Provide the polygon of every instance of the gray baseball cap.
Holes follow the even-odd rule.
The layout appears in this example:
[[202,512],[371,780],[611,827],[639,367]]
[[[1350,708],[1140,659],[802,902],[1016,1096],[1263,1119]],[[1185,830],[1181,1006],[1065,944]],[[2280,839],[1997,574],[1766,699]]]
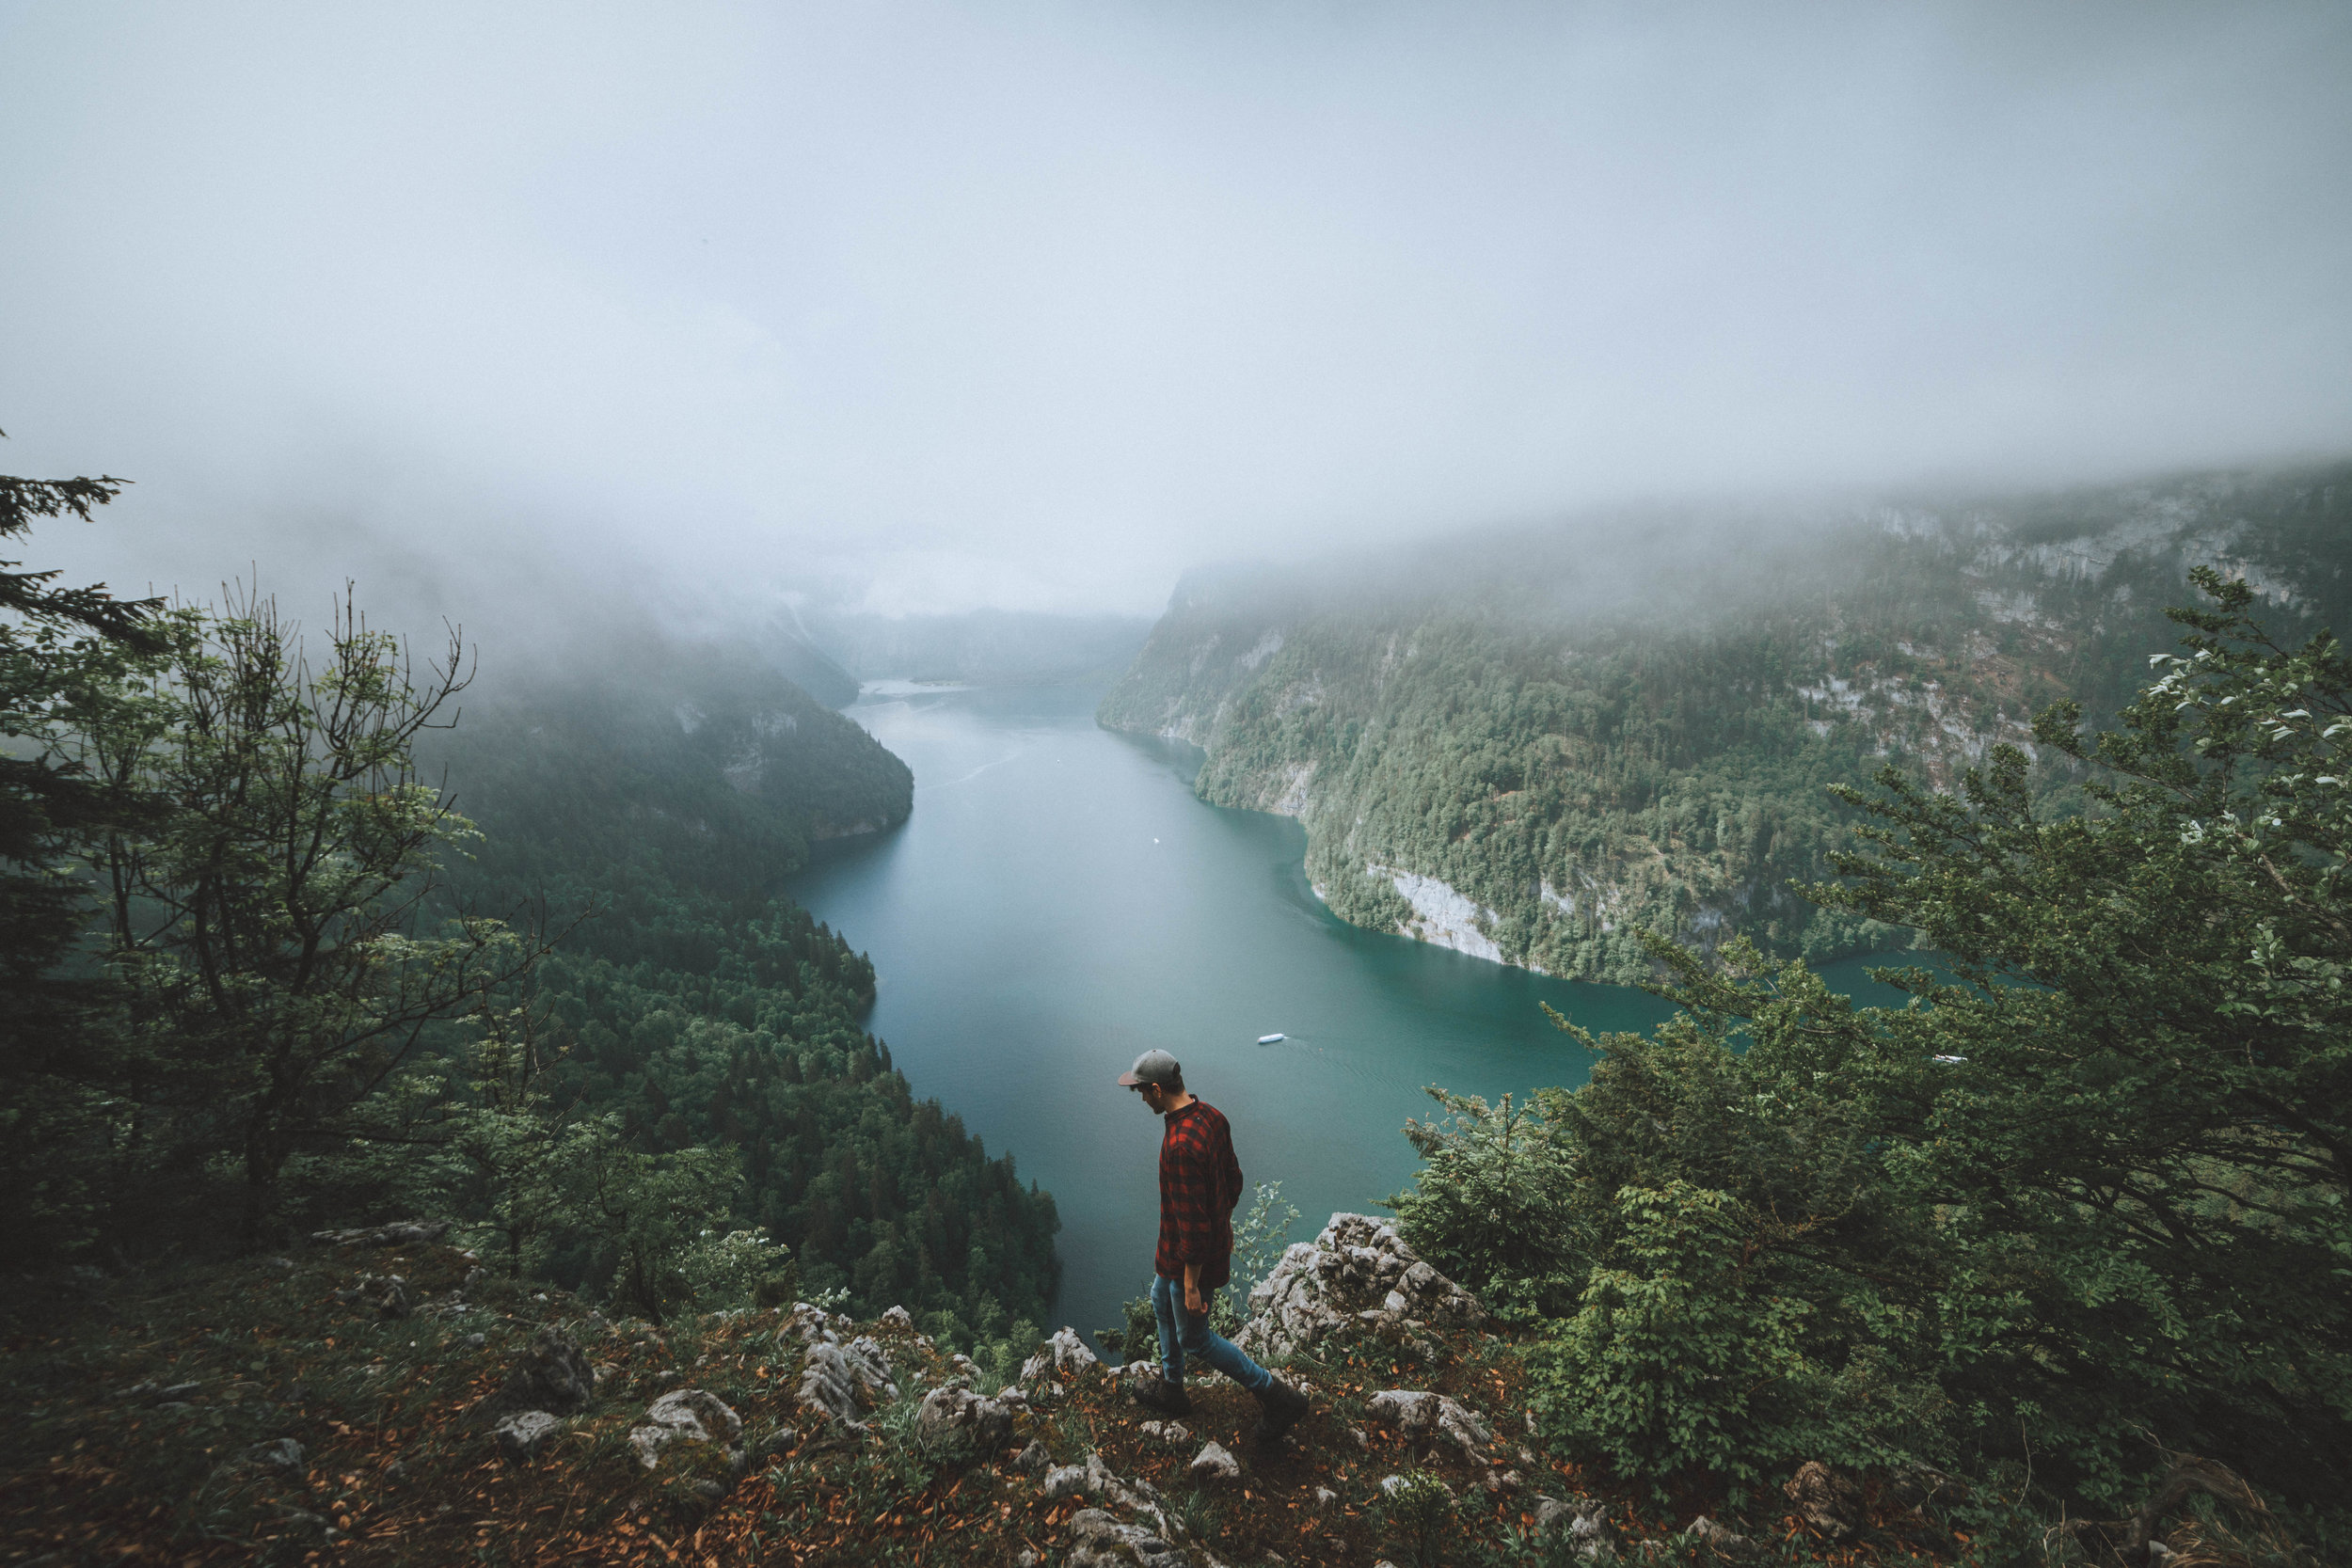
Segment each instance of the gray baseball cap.
[[1154,1049],[1146,1051],[1137,1057],[1130,1069],[1117,1080],[1120,1085],[1132,1086],[1146,1084],[1168,1085],[1177,1081],[1181,1074],[1180,1066],[1176,1058],[1165,1051]]

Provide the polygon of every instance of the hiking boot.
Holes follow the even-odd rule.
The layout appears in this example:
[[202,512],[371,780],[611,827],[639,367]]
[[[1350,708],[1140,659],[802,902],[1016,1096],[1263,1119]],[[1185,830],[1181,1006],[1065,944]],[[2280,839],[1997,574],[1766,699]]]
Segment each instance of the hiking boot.
[[1166,1415],[1185,1416],[1192,1413],[1193,1404],[1182,1385],[1172,1384],[1157,1374],[1136,1380],[1131,1389],[1131,1395],[1138,1403]]
[[1263,1408],[1256,1431],[1256,1442],[1269,1446],[1278,1443],[1295,1423],[1311,1412],[1311,1402],[1306,1394],[1290,1386],[1276,1376],[1264,1389],[1254,1394]]

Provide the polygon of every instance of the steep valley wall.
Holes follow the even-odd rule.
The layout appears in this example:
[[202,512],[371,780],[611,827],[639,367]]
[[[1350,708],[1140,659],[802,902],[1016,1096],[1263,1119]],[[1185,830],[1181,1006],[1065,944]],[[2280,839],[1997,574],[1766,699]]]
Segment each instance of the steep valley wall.
[[[1098,716],[1107,727],[1190,740],[1207,752],[1196,788],[1211,803],[1293,815],[1309,830],[1307,869],[1320,897],[1347,920],[1558,974],[1625,982],[1649,972],[1637,927],[1709,944],[1736,932],[1815,958],[1904,944],[1904,934],[1814,908],[1790,884],[1827,879],[1857,815],[1827,793],[1889,764],[1946,789],[1998,742],[2031,751],[2031,714],[2071,696],[2096,721],[2131,697],[2152,654],[2175,644],[2162,607],[2189,599],[2188,566],[2213,562],[2262,588],[2284,637],[2344,624],[2352,563],[2352,464],[2293,472],[2213,474],[2061,494],[1776,514],[1617,515],[1550,530],[1466,536],[1409,554],[1289,570],[1192,574]],[[2043,758],[2036,781],[2056,801],[2078,781]]]

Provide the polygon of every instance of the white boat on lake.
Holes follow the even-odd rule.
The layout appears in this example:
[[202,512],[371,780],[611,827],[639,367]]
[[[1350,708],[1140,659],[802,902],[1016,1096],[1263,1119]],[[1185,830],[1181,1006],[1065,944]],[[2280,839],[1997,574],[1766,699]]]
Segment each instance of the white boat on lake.
[[1258,1044],[1266,1045],[1281,1042],[1287,1038],[1285,1035],[1279,1032],[1259,1037]]

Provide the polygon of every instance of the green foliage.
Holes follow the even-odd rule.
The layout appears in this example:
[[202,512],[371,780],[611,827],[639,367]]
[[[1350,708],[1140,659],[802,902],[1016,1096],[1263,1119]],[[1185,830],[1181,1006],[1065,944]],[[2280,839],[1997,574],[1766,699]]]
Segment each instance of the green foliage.
[[[743,1179],[723,1217],[695,1216],[723,1235],[755,1227],[789,1252],[801,1293],[832,1292],[862,1314],[903,1304],[936,1336],[974,1353],[1044,1317],[1055,1275],[1052,1197],[1019,1180],[1009,1157],[992,1158],[936,1101],[919,1101],[858,1020],[873,998],[873,967],[838,936],[772,892],[805,858],[811,838],[850,823],[884,825],[903,818],[912,797],[905,768],[854,724],[731,653],[646,647],[626,665],[517,684],[438,749],[485,832],[457,888],[475,906],[590,911],[534,974],[528,1009],[545,1064],[538,1093],[570,1117],[612,1120],[622,1147],[658,1156],[710,1146],[734,1152]],[[560,1283],[593,1286],[621,1268],[609,1232],[580,1224],[549,1238],[542,1268]]]
[[[79,856],[106,835],[137,823],[146,804],[135,794],[91,771],[72,753],[72,713],[88,709],[130,678],[153,670],[162,658],[153,624],[159,601],[117,601],[100,586],[59,590],[54,571],[21,572],[17,561],[0,561],[0,1181],[8,1196],[0,1206],[0,1256],[29,1258],[77,1252],[94,1240],[107,1188],[85,1152],[103,1138],[118,1111],[106,1090],[125,1048],[110,986],[87,958],[83,938],[91,890],[76,872]],[[123,482],[108,478],[44,482],[0,476],[0,541],[14,541],[40,519],[71,517],[85,521],[117,496]]]
[[723,1212],[741,1174],[731,1150],[696,1147],[662,1156],[626,1147],[617,1138],[596,1144],[589,1174],[589,1200],[616,1256],[609,1293],[617,1309],[661,1325],[681,1308],[697,1305],[697,1280],[688,1264],[708,1234],[707,1216]]
[[1571,1311],[1583,1281],[1569,1260],[1589,1252],[1589,1243],[1565,1251],[1562,1239],[1578,1234],[1575,1144],[1546,1111],[1559,1102],[1555,1093],[1520,1105],[1508,1094],[1491,1107],[1482,1098],[1455,1096],[1434,1086],[1426,1090],[1452,1116],[1449,1122],[1408,1121],[1405,1132],[1424,1162],[1412,1188],[1392,1200],[1402,1225],[1434,1266],[1452,1277],[1481,1280],[1487,1307],[1508,1321],[1529,1322]]
[[[269,599],[247,592],[220,610],[115,603],[98,590],[50,591],[47,573],[0,576],[0,726],[34,754],[0,756],[0,1148],[12,1258],[56,1259],[104,1233],[125,1250],[186,1245],[256,1244],[310,1226],[444,1212],[511,1277],[609,1289],[621,1308],[661,1320],[681,1308],[807,1294],[870,1312],[902,1302],[939,1337],[1003,1360],[1041,1317],[1054,1282],[1052,1201],[909,1086],[858,1020],[875,993],[871,963],[774,891],[821,838],[893,826],[910,810],[913,782],[902,762],[744,650],[605,637],[599,656],[505,686],[452,735],[463,649],[423,666],[345,601],[309,647]],[[0,482],[0,535],[104,502],[115,481]],[[467,791],[471,822],[427,768]]]
[[[1187,579],[1135,666],[1102,704],[1103,722],[1145,734],[1177,733],[1207,750],[1196,789],[1214,804],[1297,814],[1308,832],[1307,874],[1334,913],[1376,930],[1423,929],[1394,874],[1438,879],[1481,911],[1474,921],[1502,958],[1559,975],[1640,984],[1655,973],[1642,929],[1707,948],[1743,933],[1770,955],[1815,959],[1902,946],[1910,932],[1857,908],[1807,902],[1788,884],[1830,879],[1862,811],[1823,786],[1861,784],[1883,762],[1935,788],[1951,788],[1989,742],[2025,740],[2029,714],[2061,697],[2106,715],[2132,698],[2139,657],[2165,634],[2156,608],[2217,532],[2246,567],[2291,589],[2273,614],[2308,628],[2351,609],[2352,492],[2342,465],[2295,474],[2203,476],[2079,495],[1887,508],[1851,519],[1610,519],[1592,529],[1461,538],[1420,560],[1327,562],[1281,578]],[[2084,770],[2062,753],[2045,752],[2028,777],[2045,802],[2063,801]]]
[[[1796,961],[1778,966],[1736,942],[1712,965],[1660,937],[1650,946],[1685,1010],[1649,1037],[1577,1035],[1598,1057],[1588,1086],[1539,1094],[1540,1118],[1454,1100],[1454,1124],[1418,1131],[1429,1165],[1399,1205],[1407,1235],[1436,1261],[1545,1324],[1538,1368],[1551,1435],[1571,1449],[1660,1482],[1755,1480],[1803,1459],[2026,1473],[2047,1501],[2111,1510],[2136,1498],[2161,1448],[2219,1459],[2292,1503],[2325,1509],[2352,1495],[2352,1024],[2340,981],[2352,951],[2343,873],[2352,844],[2352,667],[2325,633],[2294,648],[2272,643],[2249,619],[2249,591],[2201,571],[2215,608],[2182,612],[2186,646],[2109,732],[2086,737],[2063,705],[2037,721],[2038,742],[2090,770],[2076,809],[2037,796],[2023,753],[2003,748],[1942,796],[1889,768],[1877,798],[1852,797],[1878,820],[1815,895],[1835,909],[1917,930],[1952,973],[1878,972],[1916,996],[1904,1009],[1857,1009]],[[1488,1234],[1491,1215],[1525,1236],[1517,1252]]]
[[1161,1360],[1156,1316],[1148,1294],[1122,1302],[1121,1323],[1097,1330],[1096,1338],[1104,1360],[1114,1368],[1123,1367],[1140,1359],[1158,1367]]
[[1230,1283],[1226,1291],[1236,1312],[1246,1311],[1249,1290],[1270,1274],[1287,1247],[1290,1229],[1300,1219],[1300,1210],[1281,1198],[1281,1181],[1256,1183],[1251,1205],[1233,1227]]
[[1455,1497],[1441,1477],[1431,1471],[1414,1468],[1398,1473],[1394,1486],[1385,1489],[1375,1510],[1384,1537],[1398,1547],[1417,1568],[1433,1568],[1444,1560],[1456,1514]]
[[183,607],[148,618],[135,657],[95,661],[50,645],[29,656],[71,675],[43,717],[43,750],[67,771],[127,803],[117,818],[75,846],[102,897],[87,951],[103,962],[112,1011],[87,1050],[54,1071],[69,1097],[103,1109],[55,1159],[106,1188],[119,1242],[185,1233],[214,1205],[232,1210],[247,1245],[285,1231],[306,1202],[332,1199],[348,1177],[376,1163],[371,1151],[406,1132],[384,1119],[428,1032],[528,972],[541,947],[493,919],[435,920],[427,911],[442,855],[470,829],[415,771],[414,738],[465,684],[455,660],[421,674],[398,641],[367,628],[346,600],[317,646],[318,664],[271,600],[249,593],[219,612]]

